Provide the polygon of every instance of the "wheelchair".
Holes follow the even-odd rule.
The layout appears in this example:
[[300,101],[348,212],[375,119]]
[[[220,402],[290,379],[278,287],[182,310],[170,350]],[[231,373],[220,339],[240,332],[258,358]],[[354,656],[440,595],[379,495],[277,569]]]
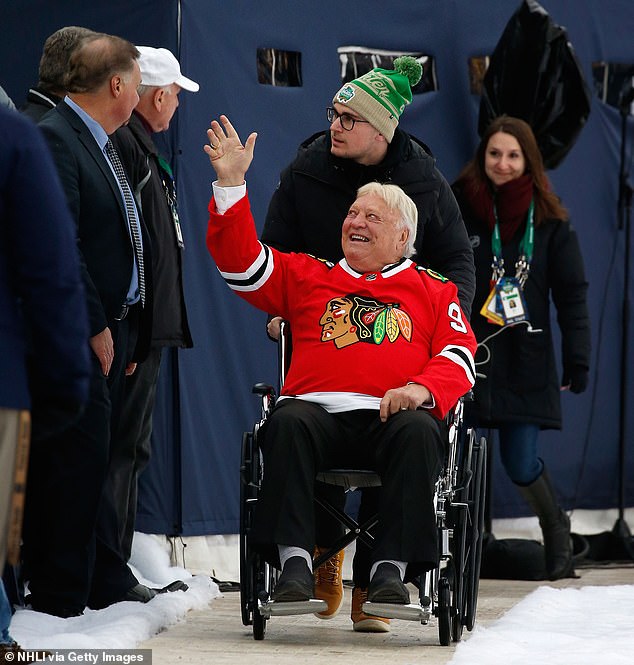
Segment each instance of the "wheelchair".
[[[468,397],[463,397],[447,417],[448,435],[444,465],[435,487],[435,506],[439,548],[439,566],[413,581],[418,590],[418,602],[402,605],[365,602],[362,610],[367,614],[389,618],[419,621],[424,626],[436,621],[441,646],[460,641],[464,629],[473,630],[476,616],[485,512],[487,440],[483,437],[478,440],[474,429],[465,427],[463,422],[464,402]],[[325,601],[317,599],[307,601],[275,603],[271,598],[280,572],[250,547],[249,535],[263,475],[262,456],[258,441],[260,429],[274,407],[276,392],[273,386],[259,383],[252,388],[261,400],[261,417],[252,430],[243,434],[240,473],[240,594],[242,621],[245,626],[252,626],[254,640],[264,640],[267,621],[273,616],[319,613],[327,608]],[[370,530],[379,522],[376,515],[361,524],[338,508],[316,496],[316,501],[332,516],[344,525],[347,533],[312,562],[314,571],[340,550],[358,538],[370,546],[374,540]],[[381,486],[380,477],[372,471],[343,469],[334,469],[317,474],[317,480],[342,487],[347,491],[366,487]],[[292,342],[288,326],[283,321],[278,346],[280,378],[279,385],[281,390],[290,361]]]

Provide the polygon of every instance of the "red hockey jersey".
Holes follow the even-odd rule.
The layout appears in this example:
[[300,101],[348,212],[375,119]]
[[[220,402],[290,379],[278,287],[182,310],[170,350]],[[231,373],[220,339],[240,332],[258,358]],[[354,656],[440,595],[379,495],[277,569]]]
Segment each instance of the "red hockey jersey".
[[210,217],[207,234],[207,246],[222,276],[232,290],[259,309],[282,316],[289,321],[293,336],[293,349],[291,365],[281,394],[291,396],[331,393],[372,396],[376,407],[386,391],[412,382],[427,386],[435,401],[432,412],[441,419],[473,385],[475,380],[474,355],[476,340],[460,309],[456,287],[443,277],[406,259],[375,273],[357,273],[344,259],[334,265],[306,254],[282,253],[261,243],[258,239],[247,196],[221,215],[217,214],[213,197],[209,206]]

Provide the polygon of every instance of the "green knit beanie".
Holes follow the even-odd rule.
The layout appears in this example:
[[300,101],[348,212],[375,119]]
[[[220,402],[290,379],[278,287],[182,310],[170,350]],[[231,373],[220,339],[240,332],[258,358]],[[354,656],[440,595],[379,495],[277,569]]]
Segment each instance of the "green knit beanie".
[[347,106],[365,119],[390,142],[391,142],[401,114],[406,106],[412,99],[411,88],[419,82],[422,76],[422,65],[412,56],[401,56],[394,61],[394,70],[376,68],[354,80],[343,85],[333,98],[333,103],[339,103]]

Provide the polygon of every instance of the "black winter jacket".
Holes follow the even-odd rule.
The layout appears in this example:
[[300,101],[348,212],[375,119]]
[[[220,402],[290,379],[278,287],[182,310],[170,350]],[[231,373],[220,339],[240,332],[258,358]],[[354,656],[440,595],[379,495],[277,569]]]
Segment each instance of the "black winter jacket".
[[414,138],[397,129],[383,162],[375,166],[365,166],[351,160],[334,157],[330,152],[330,135],[328,131],[315,134],[300,145],[296,158],[282,173],[278,186],[271,200],[261,238],[263,242],[284,251],[306,252],[334,262],[342,259],[341,226],[359,187],[373,181],[398,185],[414,200],[419,213],[415,261],[440,273],[456,283],[463,312],[469,318],[475,286],[472,251],[459,209],[449,185],[435,166],[435,160]]
[[173,184],[170,176],[159,163],[157,150],[149,134],[137,114],[133,113],[128,125],[121,127],[111,137],[119,153],[130,179],[151,239],[153,267],[153,319],[151,343],[152,347],[176,347],[191,348],[193,344],[188,322],[184,294],[182,268],[182,250],[178,245],[173,217],[166,196],[166,190],[174,197]]
[[[476,355],[476,368],[478,375],[474,389],[475,401],[467,404],[467,414],[483,427],[496,427],[503,423],[528,423],[540,425],[542,429],[561,429],[560,376],[556,363],[551,326],[550,307],[551,299],[556,308],[557,320],[561,332],[564,375],[578,368],[588,369],[590,361],[590,325],[586,300],[587,286],[582,258],[576,234],[569,221],[547,220],[535,228],[533,261],[524,291],[532,332],[524,324],[505,329],[486,344],[490,352],[490,358],[485,349],[479,348]],[[489,323],[480,311],[490,291],[492,254],[491,233],[486,224],[475,217],[458,189],[454,188],[474,251],[476,271],[476,287],[471,324],[479,343],[502,327]],[[511,242],[503,246],[503,257],[507,275],[514,275],[520,241],[526,227],[522,225]]]
[[57,105],[63,98],[37,87],[29,89],[25,103],[19,108],[20,112],[29,117],[37,124],[43,117],[47,113]]

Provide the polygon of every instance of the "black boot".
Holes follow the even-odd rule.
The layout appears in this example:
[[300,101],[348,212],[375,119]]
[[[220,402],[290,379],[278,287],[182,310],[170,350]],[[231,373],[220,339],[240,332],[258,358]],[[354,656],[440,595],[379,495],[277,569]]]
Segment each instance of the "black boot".
[[409,604],[410,600],[409,592],[401,579],[399,569],[391,563],[385,562],[379,565],[376,570],[370,581],[368,589],[368,600],[371,602],[401,604]]
[[305,559],[300,556],[295,556],[289,558],[285,563],[280,576],[273,592],[273,600],[277,602],[304,601],[314,597],[314,578]]
[[570,521],[568,515],[560,508],[553,488],[545,468],[543,472],[534,482],[527,486],[518,486],[520,491],[538,517],[543,536],[546,568],[550,581],[574,576],[574,572],[572,559],[573,551],[570,535]]

